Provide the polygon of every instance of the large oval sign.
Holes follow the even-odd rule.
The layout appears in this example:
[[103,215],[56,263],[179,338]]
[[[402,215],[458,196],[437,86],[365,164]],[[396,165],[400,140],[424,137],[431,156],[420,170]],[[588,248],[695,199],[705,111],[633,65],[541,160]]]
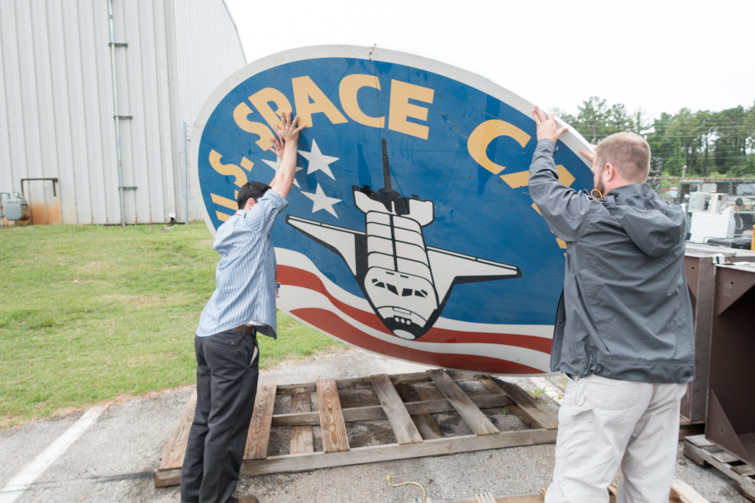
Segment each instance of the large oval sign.
[[[528,191],[528,168],[537,142],[531,104],[482,77],[442,63],[407,54],[373,48],[330,46],[290,50],[250,64],[227,79],[207,101],[193,129],[191,160],[194,188],[202,203],[207,224],[213,232],[236,210],[236,190],[249,180],[271,182],[277,167],[276,155],[267,148],[279,112],[292,109],[309,127],[301,133],[295,185],[288,197],[290,205],[276,223],[272,236],[278,261],[279,309],[320,331],[368,351],[435,366],[497,374],[534,374],[548,371],[553,323],[563,281],[565,243],[556,239],[533,204]],[[591,170],[577,152],[588,144],[574,133],[565,135],[555,158],[562,183],[579,189],[592,187]]]

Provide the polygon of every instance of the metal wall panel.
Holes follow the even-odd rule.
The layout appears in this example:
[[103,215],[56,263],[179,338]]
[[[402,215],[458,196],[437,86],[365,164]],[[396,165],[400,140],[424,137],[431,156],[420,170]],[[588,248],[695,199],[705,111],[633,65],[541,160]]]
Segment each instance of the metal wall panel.
[[[176,151],[181,152],[180,163],[176,172],[176,181],[179,193],[183,194],[190,183],[185,171],[186,161],[186,153],[184,147],[184,135],[189,136],[194,123],[204,102],[219,85],[231,74],[246,64],[246,58],[239,40],[237,28],[224,2],[175,2],[175,36],[177,52],[176,63],[178,75],[175,95],[177,99],[176,115],[175,120],[181,125],[178,136],[174,138]],[[200,207],[189,187],[189,219],[202,219]],[[182,205],[179,209],[179,220],[184,221],[186,207]],[[184,122],[188,128],[184,131],[183,126]]]
[[[18,192],[23,178],[58,178],[55,193],[50,181],[29,181],[23,186],[31,207],[33,223],[78,223],[121,224],[111,64],[108,0],[0,0],[0,192]],[[134,116],[129,120],[120,120],[123,186],[138,188],[124,191],[124,214],[126,223],[164,222],[174,215],[182,222],[184,203],[184,122],[191,124],[205,99],[219,82],[246,62],[231,16],[222,0],[200,0],[189,2],[170,0],[113,0],[115,41],[129,44],[115,49],[119,115]],[[191,216],[199,219],[198,209]]]

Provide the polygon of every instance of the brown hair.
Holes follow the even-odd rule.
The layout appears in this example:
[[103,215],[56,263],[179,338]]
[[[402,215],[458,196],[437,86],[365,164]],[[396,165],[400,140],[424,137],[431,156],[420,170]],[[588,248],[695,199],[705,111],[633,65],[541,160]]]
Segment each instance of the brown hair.
[[243,185],[238,192],[237,198],[237,202],[239,209],[243,209],[249,199],[254,199],[255,202],[265,194],[270,187],[266,184],[255,181],[251,181]]
[[608,136],[599,143],[595,150],[596,159],[599,165],[604,167],[607,162],[613,164],[624,179],[632,183],[644,183],[649,173],[651,152],[650,147],[645,139],[635,133],[621,132]]

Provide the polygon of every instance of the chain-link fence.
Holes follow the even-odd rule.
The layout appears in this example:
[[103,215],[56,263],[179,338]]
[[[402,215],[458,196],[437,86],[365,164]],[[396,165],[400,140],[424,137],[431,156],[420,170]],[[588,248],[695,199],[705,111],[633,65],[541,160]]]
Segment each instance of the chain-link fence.
[[[755,178],[698,178],[694,179],[673,177],[650,176],[648,182],[663,199],[678,203],[686,203],[689,211],[708,211],[715,210],[709,206],[714,203],[720,206],[719,210],[731,205],[734,209],[734,236],[751,235],[755,221]],[[651,167],[651,175],[655,174]]]

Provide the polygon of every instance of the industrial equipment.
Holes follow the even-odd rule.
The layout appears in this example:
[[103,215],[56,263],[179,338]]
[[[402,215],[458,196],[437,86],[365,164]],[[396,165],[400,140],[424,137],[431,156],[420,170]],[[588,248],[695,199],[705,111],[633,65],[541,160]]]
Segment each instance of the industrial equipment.
[[[0,221],[3,217],[10,221],[24,221],[29,220],[30,216],[28,203],[22,194],[16,192],[12,194],[6,193],[0,193]],[[2,203],[2,194],[7,194],[4,205]]]

